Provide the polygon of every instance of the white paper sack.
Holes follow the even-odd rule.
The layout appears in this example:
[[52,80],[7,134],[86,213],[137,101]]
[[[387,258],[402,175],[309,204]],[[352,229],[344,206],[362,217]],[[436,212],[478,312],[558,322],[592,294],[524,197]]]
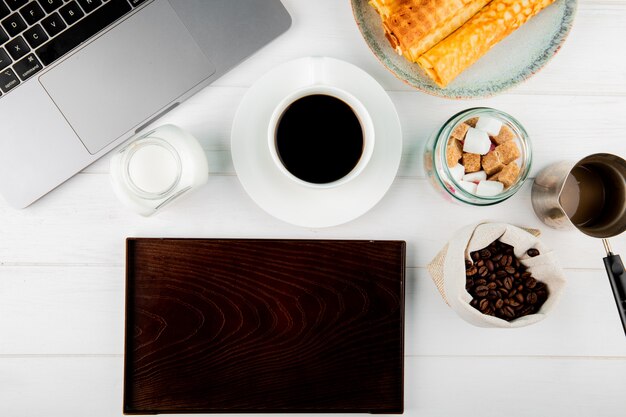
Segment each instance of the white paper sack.
[[[540,242],[538,238],[523,229],[503,223],[485,223],[466,227],[457,232],[449,242],[447,246],[428,266],[428,270],[445,300],[456,313],[464,320],[476,326],[483,327],[513,328],[526,326],[541,321],[553,310],[561,295],[566,281],[562,270],[558,264],[552,252]],[[539,312],[516,319],[510,322],[496,317],[483,314],[470,305],[472,297],[466,290],[465,260],[470,260],[470,253],[486,247],[497,239],[514,247],[515,255],[534,277],[548,285],[549,295]],[[531,248],[539,249],[540,255],[532,258],[525,253]]]

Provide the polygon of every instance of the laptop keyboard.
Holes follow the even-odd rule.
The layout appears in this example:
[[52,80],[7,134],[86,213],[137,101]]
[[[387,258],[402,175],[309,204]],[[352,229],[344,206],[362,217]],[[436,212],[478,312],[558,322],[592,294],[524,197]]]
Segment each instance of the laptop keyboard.
[[131,11],[135,7],[140,5],[147,0],[0,0],[0,96],[5,94],[63,56],[67,53]]

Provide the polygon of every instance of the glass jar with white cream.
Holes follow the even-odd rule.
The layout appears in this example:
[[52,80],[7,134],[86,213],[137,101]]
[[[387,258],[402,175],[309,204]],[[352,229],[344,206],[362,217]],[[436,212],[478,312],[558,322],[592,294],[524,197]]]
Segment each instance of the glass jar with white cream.
[[112,183],[116,195],[127,207],[144,216],[150,216],[188,192],[208,182],[208,164],[204,151],[198,141],[189,133],[174,125],[164,125],[142,135],[125,146],[112,157],[110,171]]

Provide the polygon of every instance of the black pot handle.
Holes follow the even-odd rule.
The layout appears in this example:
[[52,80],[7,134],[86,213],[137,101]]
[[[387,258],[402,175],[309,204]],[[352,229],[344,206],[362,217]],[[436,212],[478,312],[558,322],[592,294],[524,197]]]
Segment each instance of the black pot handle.
[[626,272],[622,261],[619,255],[613,254],[607,241],[605,240],[605,246],[607,249],[607,257],[604,258],[604,263],[613,292],[624,331],[626,332]]

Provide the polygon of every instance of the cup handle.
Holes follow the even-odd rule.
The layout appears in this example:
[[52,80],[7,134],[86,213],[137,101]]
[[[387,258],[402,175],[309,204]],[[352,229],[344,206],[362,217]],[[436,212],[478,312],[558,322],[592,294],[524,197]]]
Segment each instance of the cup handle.
[[309,72],[310,79],[310,84],[313,85],[327,84],[327,79],[325,59],[324,57],[311,57],[310,68],[310,74]]

